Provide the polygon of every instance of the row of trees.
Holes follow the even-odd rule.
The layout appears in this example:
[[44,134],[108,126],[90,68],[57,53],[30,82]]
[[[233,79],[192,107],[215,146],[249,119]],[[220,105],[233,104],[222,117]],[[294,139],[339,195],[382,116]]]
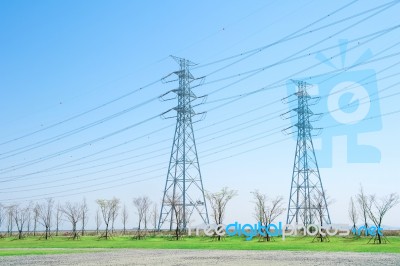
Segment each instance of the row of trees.
[[[149,225],[151,221],[151,226],[154,232],[156,231],[158,224],[158,214],[159,210],[157,204],[152,202],[149,197],[145,196],[140,197],[133,198],[133,205],[135,209],[137,215],[136,234],[135,238],[139,239],[139,240],[145,237],[149,229]],[[104,199],[96,201],[99,207],[96,214],[96,229],[97,235],[102,222],[103,220],[105,224],[105,231],[102,237],[106,238],[106,239],[110,237],[110,227],[113,234],[114,228],[114,223],[119,213],[121,207],[120,200],[116,198],[109,200],[104,200]],[[128,207],[124,204],[121,211],[121,220],[123,227],[123,233],[125,236],[126,233],[129,215]]]
[[[26,205],[18,205],[14,204],[8,205],[0,205],[0,228],[6,225],[6,233],[11,236],[14,232],[18,232],[18,239],[22,239],[25,234],[33,234],[35,237],[39,231],[43,232],[43,236],[46,240],[53,234],[58,237],[62,222],[68,222],[70,225],[70,235],[72,239],[77,239],[81,236],[85,235],[87,225],[89,218],[89,207],[85,198],[80,202],[55,203],[54,199],[50,198],[40,203],[30,203]],[[121,206],[120,200],[115,197],[110,200],[100,199],[96,201],[98,208],[95,214],[96,234],[99,234],[103,222],[105,226],[105,231],[101,236],[108,239],[114,231],[114,224],[119,216],[123,226],[123,234],[126,234],[126,229],[128,225],[129,211],[126,205]],[[153,204],[147,196],[133,198],[133,204],[138,215],[137,236],[140,239],[144,237],[143,231],[147,231],[151,216],[153,229],[157,228],[158,210],[157,204]]]
[[[18,239],[23,238],[24,233],[36,235],[40,226],[43,232],[43,238],[48,239],[53,233],[58,237],[61,223],[67,221],[70,225],[70,237],[75,240],[84,235],[89,218],[89,209],[86,199],[76,203],[67,202],[63,204],[57,203],[50,198],[40,203],[24,205],[0,205],[0,228],[6,224],[6,232],[10,235],[14,232],[18,232]],[[383,198],[365,194],[361,187],[359,193],[350,200],[349,215],[354,230],[357,230],[357,224],[360,217],[363,221],[366,230],[370,223],[381,228],[383,219],[387,212],[399,202],[399,197],[395,192]],[[96,201],[98,207],[95,216],[96,234],[99,235],[101,226],[104,222],[104,230],[100,236],[108,239],[114,232],[114,224],[119,217],[123,227],[122,232],[125,235],[129,226],[129,206],[121,204],[120,200],[115,197],[108,200],[100,199]],[[159,211],[157,204],[152,202],[147,196],[133,198],[132,205],[137,215],[137,223],[133,226],[136,228],[135,239],[144,239],[150,228],[155,233],[158,225]],[[257,190],[252,192],[254,205],[254,218],[267,228],[285,211],[283,197],[279,196],[271,198]],[[227,205],[238,193],[226,187],[219,191],[206,193],[206,197],[209,203],[209,210],[214,223],[218,225],[223,224]],[[171,197],[168,202],[174,210],[175,230],[176,240],[185,233],[182,227],[183,223],[182,206],[177,200]],[[379,233],[374,241],[382,244],[382,238]],[[261,240],[270,241],[270,237],[267,233]],[[316,207],[322,199],[315,198]],[[316,216],[316,220],[320,219],[322,224],[322,207],[320,217]],[[216,240],[221,240],[221,236],[216,235]],[[322,234],[320,237],[322,242]]]
[[[25,233],[36,236],[38,231],[39,226],[42,226],[44,239],[48,239],[52,234],[59,236],[60,226],[63,221],[69,222],[70,226],[70,235],[72,239],[78,239],[81,235],[85,235],[85,231],[89,217],[89,209],[85,199],[80,202],[71,203],[67,202],[63,204],[55,203],[54,199],[50,198],[43,202],[35,204],[31,203],[26,206],[16,205],[0,206],[0,227],[6,222],[7,233],[11,235],[16,226],[18,233],[18,238],[21,239]],[[119,216],[123,227],[122,232],[125,236],[128,225],[129,213],[127,205],[121,206],[120,200],[116,198],[109,199],[111,200],[101,199],[96,201],[98,208],[95,214],[96,235],[99,235],[100,228],[104,222],[104,231],[100,236],[108,239],[114,232],[114,224]],[[152,202],[147,196],[133,198],[132,202],[137,216],[136,230],[135,239],[144,239],[150,228],[155,232],[158,225],[159,210],[157,204]],[[215,224],[222,224],[225,216],[227,204],[233,197],[237,195],[236,191],[224,187],[221,191],[213,193],[205,193],[210,205],[212,219],[213,217]],[[271,206],[267,204],[267,197],[256,190],[253,197],[258,198],[255,218],[267,226],[270,223],[284,210],[281,207],[282,201],[281,197],[272,200]],[[184,233],[182,229],[183,210],[177,199],[170,197],[167,202],[174,210],[175,217],[174,218],[176,226],[175,233],[177,240]],[[221,240],[220,235],[217,240]]]
[[[355,197],[351,197],[349,205],[349,217],[352,223],[352,227],[353,231],[358,231],[357,225],[360,218],[363,224],[364,229],[363,230],[366,235],[371,223],[377,228],[381,228],[383,224],[383,220],[388,211],[394,207],[399,203],[399,195],[396,193],[392,193],[383,197],[379,198],[375,195],[371,194],[369,195],[365,193],[363,187],[360,187],[359,193]],[[373,238],[375,243],[381,244],[382,242],[386,243],[387,239],[380,234],[376,234]]]
[[43,202],[34,204],[32,202],[27,205],[19,205],[15,204],[7,205],[0,205],[0,228],[6,223],[6,231],[10,236],[16,228],[19,240],[23,237],[23,233],[31,233],[36,236],[39,228],[41,225],[44,232],[44,238],[47,239],[51,236],[51,230],[52,226],[55,226],[54,232],[57,237],[60,230],[60,226],[63,220],[67,220],[71,223],[73,230],[73,237],[78,238],[77,227],[79,221],[81,224],[81,234],[84,235],[88,217],[88,206],[85,199],[80,203],[73,203],[68,202],[62,205],[59,202],[56,206],[54,199],[50,198]]
[[[374,194],[367,195],[361,186],[359,192],[355,197],[356,200],[351,196],[349,208],[349,217],[352,223],[352,228],[355,235],[357,232],[358,219],[361,217],[363,224],[363,233],[368,236],[368,229],[371,222],[376,228],[381,228],[383,224],[383,220],[387,213],[400,202],[399,196],[396,192],[379,198]],[[267,228],[271,224],[286,210],[283,206],[283,197],[279,196],[270,199],[264,194],[257,190],[252,192],[255,206],[254,213],[254,218]],[[235,191],[224,188],[220,192],[212,193],[207,193],[207,198],[210,203],[213,217],[216,224],[223,224],[223,220],[227,203],[236,195]],[[315,212],[314,222],[318,222],[321,226],[323,225],[324,199],[321,195],[316,195],[313,199],[313,207],[316,211]],[[374,234],[370,241],[373,239],[374,243],[382,244],[388,241],[382,234]],[[320,232],[315,236],[322,242],[325,240],[327,235]],[[259,238],[263,240],[270,241],[270,237],[267,233],[264,237]],[[325,194],[328,206],[332,202],[326,194]],[[217,240],[221,240],[221,236],[217,236]]]
[[[285,211],[283,207],[283,198],[280,196],[270,199],[264,194],[263,194],[257,190],[253,192],[255,207],[254,218],[266,227],[273,223],[275,219]],[[237,195],[237,191],[225,187],[217,192],[207,192],[206,197],[209,203],[209,209],[211,212],[212,222],[217,225],[216,231],[222,230],[217,226],[222,226],[224,224],[224,220],[228,203]],[[179,226],[183,225],[182,205],[172,197],[167,197],[167,203],[173,207],[175,216],[174,218],[175,222],[175,236],[178,241],[179,237],[186,232]],[[222,239],[222,235],[216,234],[212,237],[219,241]],[[263,240],[270,241],[270,236],[267,234]]]

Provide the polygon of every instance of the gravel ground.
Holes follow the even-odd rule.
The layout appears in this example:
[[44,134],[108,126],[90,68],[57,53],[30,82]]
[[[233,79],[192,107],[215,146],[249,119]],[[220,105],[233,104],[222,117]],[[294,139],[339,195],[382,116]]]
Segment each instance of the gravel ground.
[[303,252],[281,251],[232,251],[210,250],[167,250],[127,249],[98,251],[91,253],[61,254],[59,255],[39,255],[0,257],[0,265],[72,265],[76,266],[91,265],[101,266],[110,265],[189,265],[193,266],[200,265],[290,265],[396,265],[400,265],[400,254],[368,253],[332,252]]

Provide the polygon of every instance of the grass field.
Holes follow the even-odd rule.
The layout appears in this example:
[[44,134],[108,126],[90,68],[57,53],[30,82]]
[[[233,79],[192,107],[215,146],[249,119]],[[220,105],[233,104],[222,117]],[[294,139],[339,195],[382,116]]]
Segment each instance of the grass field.
[[39,254],[55,254],[77,252],[95,252],[97,248],[134,248],[157,249],[205,249],[228,250],[266,250],[319,251],[328,251],[335,252],[339,251],[400,253],[400,237],[388,237],[390,243],[386,244],[367,244],[369,238],[358,238],[360,239],[337,237],[331,237],[329,242],[312,242],[312,238],[308,237],[287,237],[285,241],[280,238],[276,238],[270,242],[259,242],[257,238],[249,242],[240,237],[228,237],[221,241],[216,241],[209,238],[196,237],[186,238],[178,241],[160,237],[148,237],[144,240],[136,240],[131,237],[117,237],[107,240],[92,236],[87,236],[76,240],[72,240],[66,237],[54,237],[48,240],[29,237],[19,240],[12,238],[6,238],[0,239],[0,256]]

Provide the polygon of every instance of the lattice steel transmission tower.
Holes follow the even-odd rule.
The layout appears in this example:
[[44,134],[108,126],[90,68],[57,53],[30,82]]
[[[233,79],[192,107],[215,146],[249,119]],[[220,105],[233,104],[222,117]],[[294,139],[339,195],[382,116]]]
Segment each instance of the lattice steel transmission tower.
[[[178,99],[178,105],[164,113],[165,114],[172,110],[176,111],[176,116],[164,118],[176,118],[176,125],[170,158],[159,220],[158,229],[168,222],[170,229],[177,226],[182,230],[186,230],[188,224],[193,214],[198,215],[202,221],[207,224],[209,223],[207,208],[197,151],[193,127],[193,123],[198,121],[192,121],[194,116],[205,113],[196,113],[192,107],[192,103],[200,98],[205,100],[206,96],[197,97],[192,91],[192,88],[199,86],[203,82],[204,78],[194,78],[188,69],[195,64],[188,60],[181,58],[173,57],[180,66],[180,70],[172,73],[163,79],[167,83],[166,78],[174,74],[178,77],[179,87],[168,92],[161,96],[161,100],[167,100]],[[174,93],[175,97],[167,99],[163,98],[170,93]]]
[[[297,122],[294,126],[284,129],[284,133],[289,134],[293,134],[297,132],[297,142],[292,176],[286,224],[302,224],[306,226],[318,222],[325,225],[331,223],[325,192],[323,187],[312,138],[315,130],[321,131],[321,128],[313,128],[312,123],[319,119],[320,115],[313,113],[308,106],[314,105],[319,102],[319,97],[312,97],[308,94],[307,89],[310,85],[302,81],[294,81],[298,89],[296,93],[284,99],[287,102],[293,102],[297,101],[297,108],[294,109],[282,115],[285,119],[289,119],[297,117]],[[296,126],[297,130],[291,132],[287,132]],[[296,99],[291,99],[294,95]]]

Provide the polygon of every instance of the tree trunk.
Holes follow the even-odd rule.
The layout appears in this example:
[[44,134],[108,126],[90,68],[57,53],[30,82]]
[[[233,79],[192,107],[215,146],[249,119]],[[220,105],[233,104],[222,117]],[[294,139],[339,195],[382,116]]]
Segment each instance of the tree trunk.
[[106,224],[106,231],[105,238],[108,239],[108,226],[110,225]]
[[140,222],[139,222],[137,234],[137,239],[140,240],[141,238],[141,229]]
[[[268,234],[268,230],[265,229],[266,235],[266,241],[269,242],[270,242],[270,238],[271,239],[269,232]],[[266,221],[265,226],[265,228],[268,228],[269,225],[267,221]],[[268,219],[264,219],[266,220]]]
[[85,230],[84,231],[85,225],[85,217],[84,219],[85,215],[82,215],[82,226],[81,235],[84,236],[84,232]]
[[48,237],[48,228],[46,225],[45,232],[45,238],[47,241]]
[[73,223],[73,240],[74,240],[78,238],[76,226],[76,223]]

